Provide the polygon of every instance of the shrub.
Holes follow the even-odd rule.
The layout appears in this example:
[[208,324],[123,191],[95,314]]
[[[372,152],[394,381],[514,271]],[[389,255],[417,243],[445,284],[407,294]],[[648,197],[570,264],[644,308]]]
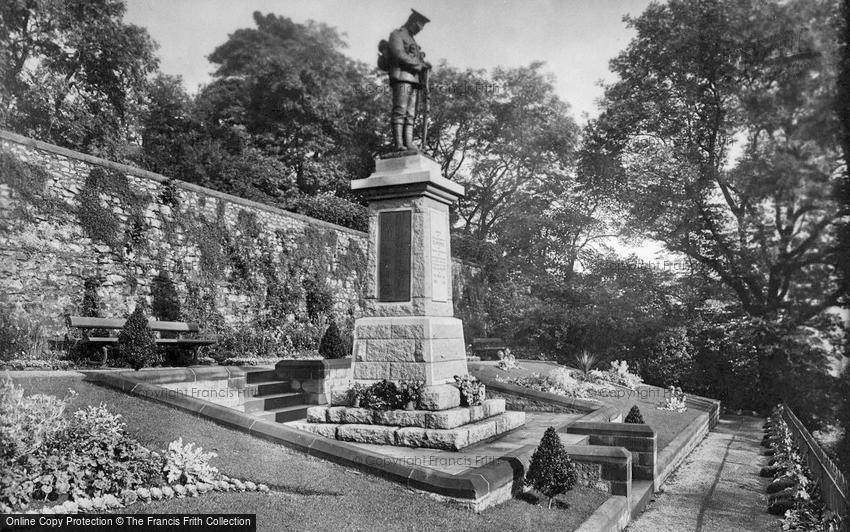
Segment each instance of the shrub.
[[175,285],[167,271],[160,271],[153,280],[151,288],[151,294],[152,298],[151,311],[152,315],[161,320],[170,321],[175,321],[180,320],[182,316],[179,298]]
[[424,381],[401,381],[397,383],[387,380],[383,380],[368,386],[364,386],[358,383],[348,390],[346,400],[348,405],[377,410],[405,409],[411,401],[415,408],[419,403]]
[[63,414],[68,402],[49,395],[37,394],[25,397],[23,388],[15,385],[9,376],[0,379],[0,459],[7,463],[12,463],[24,456],[33,453],[56,437],[64,428],[66,423]]
[[183,445],[182,437],[170,443],[164,458],[165,462],[164,469],[167,475],[168,482],[179,482],[185,484],[210,483],[218,476],[218,470],[208,463],[210,459],[216,457],[216,453],[210,452],[204,453],[200,447],[196,448],[191,442]]
[[614,360],[607,371],[593,370],[588,373],[588,379],[596,381],[609,382],[626,387],[634,390],[642,381],[641,377],[630,372],[628,363],[625,361]]
[[525,479],[525,484],[531,486],[537,491],[549,498],[549,508],[551,508],[554,497],[572,489],[577,481],[578,477],[576,469],[569,456],[554,427],[549,427],[545,432],[539,445],[532,456],[530,464]]
[[511,352],[511,351],[508,347],[504,350],[500,350],[498,353],[499,360],[498,367],[503,370],[507,371],[518,368],[515,356]]
[[302,214],[361,231],[368,231],[368,210],[362,205],[331,194],[323,194],[317,196],[301,195],[294,199],[289,201],[285,208]]
[[332,320],[324,334],[319,345],[319,354],[326,359],[340,359],[345,358],[348,354],[347,346],[341,337],[339,329],[335,321]]
[[148,326],[148,321],[141,303],[139,303],[134,311],[127,320],[118,337],[118,348],[121,356],[130,366],[136,370],[146,366],[155,365],[158,361],[155,339],[155,335]]
[[644,419],[637,405],[633,405],[629,412],[624,420],[624,423],[643,424],[645,423]]
[[645,381],[658,386],[665,387],[673,385],[680,386],[690,385],[693,377],[694,365],[694,348],[688,337],[687,331],[683,326],[662,331],[650,338],[640,341],[638,347],[640,354],[639,366],[641,375]]
[[574,355],[572,363],[573,367],[579,370],[586,375],[596,367],[599,362],[598,358],[593,354],[586,350],[582,350]]
[[332,292],[324,280],[310,279],[305,279],[303,282],[305,293],[305,301],[307,314],[310,320],[314,322],[320,322],[320,318],[331,313],[333,309],[334,300]]
[[583,380],[576,378],[572,372],[566,368],[562,367],[554,368],[547,376],[536,373],[528,376],[511,379],[509,382],[535,390],[569,397],[584,398],[588,398],[594,390],[598,389],[602,390],[607,389],[603,385]]
[[7,361],[14,359],[35,359],[40,357],[47,348],[47,344],[43,327],[39,323],[31,321],[25,318],[16,316],[6,308],[0,308],[0,360]]
[[399,397],[399,390],[395,383],[385,379],[366,388],[363,392],[360,402],[360,407],[377,410],[390,410],[404,407],[400,404]]
[[468,406],[481,405],[485,398],[485,385],[476,378],[468,375],[463,377],[458,376],[454,376],[455,383],[460,390],[461,400],[461,406]]

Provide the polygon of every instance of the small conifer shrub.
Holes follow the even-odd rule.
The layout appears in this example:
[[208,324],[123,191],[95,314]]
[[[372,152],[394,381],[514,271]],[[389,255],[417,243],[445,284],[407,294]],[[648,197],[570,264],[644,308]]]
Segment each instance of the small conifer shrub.
[[525,484],[530,486],[537,491],[549,498],[549,508],[551,508],[555,496],[566,492],[572,489],[577,481],[577,471],[557,433],[553,427],[548,427],[539,445],[532,456],[530,464],[525,479]]
[[339,329],[335,321],[331,321],[320,342],[319,349],[319,354],[326,359],[338,359],[345,358],[348,353],[347,347],[341,336]]
[[131,367],[137,370],[147,366],[155,365],[158,361],[155,339],[155,335],[148,326],[148,320],[141,302],[127,320],[119,335],[117,343],[120,355]]
[[628,413],[624,421],[626,423],[641,424],[645,423],[644,419],[637,405],[633,405],[633,406]]

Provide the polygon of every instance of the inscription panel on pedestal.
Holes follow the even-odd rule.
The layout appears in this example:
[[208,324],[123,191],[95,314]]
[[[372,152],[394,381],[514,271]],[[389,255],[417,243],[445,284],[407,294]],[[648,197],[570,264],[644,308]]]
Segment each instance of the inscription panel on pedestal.
[[448,218],[446,214],[439,210],[430,208],[430,243],[431,265],[432,301],[443,302],[448,301],[450,267],[449,254],[449,235]]
[[378,301],[383,302],[401,302],[410,301],[411,297],[411,210],[379,212],[378,263]]

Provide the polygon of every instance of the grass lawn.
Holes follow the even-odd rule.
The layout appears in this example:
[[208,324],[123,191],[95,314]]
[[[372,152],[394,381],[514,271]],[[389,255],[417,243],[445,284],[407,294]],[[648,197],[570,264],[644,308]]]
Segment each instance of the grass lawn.
[[[639,386],[635,392],[623,388],[620,397],[598,397],[600,404],[614,406],[622,411],[624,417],[635,403],[640,410],[646,423],[657,432],[658,451],[663,449],[690,423],[704,411],[690,408],[684,413],[656,409],[657,405],[665,400],[662,390],[655,387]],[[536,373],[546,375],[556,367],[552,364],[522,360],[518,362],[519,368],[507,371],[499,369],[496,362],[470,362],[469,366],[471,374],[486,379],[507,379],[526,376]]]
[[223,473],[236,478],[268,484],[272,492],[266,495],[257,493],[208,493],[197,498],[178,499],[133,505],[120,511],[143,513],[256,513],[260,530],[518,530],[573,530],[607,499],[607,494],[579,487],[560,499],[568,507],[548,510],[545,502],[538,505],[516,499],[477,514],[465,509],[440,502],[391,482],[283,447],[216,424],[188,413],[84,381],[79,377],[17,377],[13,379],[29,393],[45,393],[64,397],[70,387],[77,392],[70,411],[103,401],[110,410],[122,415],[130,433],[150,449],[163,450],[170,441],[182,436],[185,442],[194,442],[205,450],[219,453],[212,463]]

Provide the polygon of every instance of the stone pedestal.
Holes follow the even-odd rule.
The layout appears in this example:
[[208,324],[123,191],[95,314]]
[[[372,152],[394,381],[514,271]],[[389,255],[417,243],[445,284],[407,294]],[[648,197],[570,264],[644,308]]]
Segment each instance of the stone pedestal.
[[369,242],[364,317],[355,321],[354,342],[353,379],[367,384],[381,379],[425,381],[434,405],[455,407],[456,388],[439,386],[453,381],[453,376],[467,374],[465,346],[461,321],[453,317],[449,207],[465,193],[463,187],[444,178],[437,163],[421,154],[376,160],[376,172],[368,178],[352,181],[351,188],[369,199]]

